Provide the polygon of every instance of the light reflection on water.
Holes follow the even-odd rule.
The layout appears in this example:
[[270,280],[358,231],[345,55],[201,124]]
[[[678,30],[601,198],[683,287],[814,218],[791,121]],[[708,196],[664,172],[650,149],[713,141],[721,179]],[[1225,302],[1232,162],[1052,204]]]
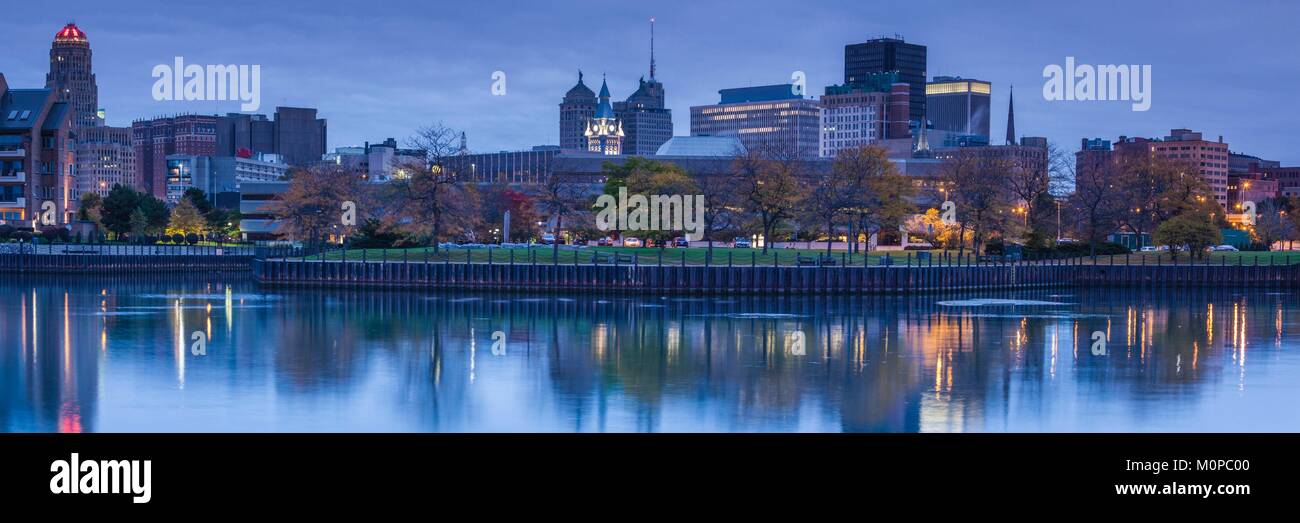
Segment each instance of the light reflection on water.
[[[0,286],[7,300],[0,301],[0,431],[1222,431],[1300,431],[1300,306],[1292,293],[1204,290],[1150,291],[1085,289],[906,297],[559,297],[381,292],[267,290],[244,280],[177,279],[146,283],[92,279],[7,279]],[[196,331],[207,339],[206,356],[190,353]],[[1105,333],[1107,355],[1093,355],[1095,331]],[[493,344],[496,330],[505,334],[504,352]],[[803,355],[793,344],[802,332]]]

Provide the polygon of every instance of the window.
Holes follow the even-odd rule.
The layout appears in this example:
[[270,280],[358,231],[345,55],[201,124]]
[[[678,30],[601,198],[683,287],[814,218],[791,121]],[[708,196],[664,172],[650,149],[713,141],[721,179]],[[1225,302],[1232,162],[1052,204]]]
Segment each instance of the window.
[[17,118],[18,112],[17,110],[13,110],[9,113],[8,118],[8,120],[14,120]]

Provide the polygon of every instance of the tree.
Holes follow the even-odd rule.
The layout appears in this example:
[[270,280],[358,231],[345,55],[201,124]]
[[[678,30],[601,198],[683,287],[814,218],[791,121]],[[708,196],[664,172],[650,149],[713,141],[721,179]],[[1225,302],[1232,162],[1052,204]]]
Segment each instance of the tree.
[[911,180],[899,173],[894,163],[889,160],[887,150],[877,146],[864,146],[840,151],[832,164],[832,176],[843,180],[847,191],[846,210],[856,217],[850,227],[851,243],[856,246],[857,233],[854,227],[869,235],[889,227],[897,228],[913,208],[912,199],[917,192]]
[[206,231],[207,223],[205,219],[189,198],[183,198],[172,210],[169,223],[167,229],[167,234],[186,234],[193,233],[202,235]]
[[1252,235],[1256,241],[1271,250],[1273,245],[1278,242],[1293,240],[1297,238],[1297,230],[1296,223],[1286,215],[1285,209],[1272,200],[1265,200],[1257,206],[1255,223],[1251,229]]
[[[566,217],[579,213],[586,205],[584,193],[580,185],[553,172],[545,179],[542,188],[542,192],[538,199],[543,212],[547,213],[554,222],[554,232],[558,236],[563,229]],[[558,237],[553,246],[553,256],[558,256],[559,241]]]
[[147,219],[147,233],[152,234],[161,234],[166,228],[169,222],[170,216],[167,206],[163,201],[149,194],[141,193],[138,200],[139,209],[143,212]]
[[[971,232],[972,247],[978,255],[990,232],[1000,230],[1010,207],[1006,188],[1009,169],[1006,160],[993,155],[983,154],[975,148],[959,149],[940,164],[940,178],[947,189],[947,195],[955,204],[956,219],[960,224],[959,238],[965,238],[967,231]],[[959,249],[964,250],[964,241]]]
[[802,199],[805,190],[799,178],[803,175],[803,167],[793,149],[773,144],[760,144],[737,158],[732,164],[741,182],[740,190],[744,201],[743,207],[758,218],[764,237],[763,253],[765,254],[773,240],[773,232],[780,223],[792,217],[794,210]]
[[78,208],[77,215],[77,220],[95,223],[97,227],[101,224],[101,214],[103,199],[98,193],[92,192],[87,192],[82,194]]
[[727,171],[722,173],[693,176],[704,200],[704,239],[708,241],[707,256],[710,261],[713,256],[714,236],[719,231],[732,228],[734,218],[740,211],[740,204],[737,197],[740,184],[738,179],[733,172]]
[[147,232],[148,226],[148,219],[143,210],[137,207],[131,213],[129,219],[129,232],[133,241],[138,242],[142,241]]
[[140,194],[128,187],[115,183],[101,205],[101,220],[105,228],[117,235],[127,234],[133,232],[132,215],[139,205]]
[[1220,229],[1202,216],[1192,212],[1187,212],[1164,221],[1154,230],[1153,239],[1157,244],[1169,246],[1171,253],[1176,253],[1185,246],[1194,257],[1202,253],[1211,246],[1219,244],[1222,240]]
[[489,229],[498,223],[503,225],[504,213],[510,211],[510,237],[514,241],[536,237],[538,233],[537,223],[540,217],[531,195],[499,184],[494,184],[488,186],[481,191],[482,206],[481,210],[482,214],[480,223]]
[[297,170],[280,199],[271,203],[267,208],[281,222],[277,233],[293,239],[317,241],[336,231],[341,236],[350,233],[353,224],[343,224],[344,202],[352,202],[358,223],[370,207],[361,199],[360,174],[335,164],[322,164],[305,169]]
[[464,187],[457,187],[457,174],[462,170],[463,148],[458,145],[463,134],[440,123],[436,123],[419,129],[408,141],[411,147],[424,153],[423,159],[416,162],[406,161],[396,167],[397,176],[392,184],[396,197],[402,201],[402,214],[421,221],[410,220],[408,224],[427,223],[427,234],[437,253],[439,243],[448,229],[473,229],[469,226],[479,215],[477,207],[465,215],[465,205],[472,202]]
[[193,205],[200,215],[206,215],[214,210],[214,207],[206,194],[203,190],[195,187],[192,187],[185,190],[182,196],[182,201],[188,201]]
[[821,177],[805,194],[800,206],[806,222],[814,229],[823,225],[826,235],[826,253],[830,254],[837,226],[856,202],[853,193],[853,184],[856,180],[856,173],[848,169],[840,169],[837,162],[828,175]]
[[1090,255],[1095,255],[1095,248],[1114,228],[1124,209],[1124,199],[1120,193],[1125,182],[1122,178],[1121,168],[1110,154],[1085,154],[1078,156],[1074,171],[1075,189],[1067,201],[1072,214],[1081,217],[1081,222],[1075,222],[1076,229],[1090,247]]

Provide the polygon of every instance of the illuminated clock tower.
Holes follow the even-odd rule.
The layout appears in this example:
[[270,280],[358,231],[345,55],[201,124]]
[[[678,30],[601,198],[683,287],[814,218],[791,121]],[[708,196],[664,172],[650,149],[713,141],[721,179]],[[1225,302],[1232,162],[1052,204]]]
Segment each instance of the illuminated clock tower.
[[624,135],[622,124],[615,116],[610,100],[610,94],[606,83],[603,79],[599,95],[599,101],[593,117],[588,120],[584,134],[588,142],[588,151],[609,155],[619,155],[622,151],[622,142]]

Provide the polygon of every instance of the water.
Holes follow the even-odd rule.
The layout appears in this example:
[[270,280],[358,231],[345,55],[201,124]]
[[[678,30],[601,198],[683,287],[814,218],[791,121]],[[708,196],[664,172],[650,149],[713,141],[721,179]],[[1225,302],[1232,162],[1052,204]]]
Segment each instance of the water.
[[[0,431],[42,431],[821,431],[970,432],[1031,431],[1298,431],[1300,418],[1300,304],[1292,293],[1219,290],[1150,291],[1085,289],[899,297],[613,297],[264,290],[246,280],[184,278],[155,282],[85,277],[26,279],[5,275],[0,290]],[[208,340],[205,355],[192,355],[195,331]],[[1094,355],[1093,331],[1102,331],[1105,355]]]

